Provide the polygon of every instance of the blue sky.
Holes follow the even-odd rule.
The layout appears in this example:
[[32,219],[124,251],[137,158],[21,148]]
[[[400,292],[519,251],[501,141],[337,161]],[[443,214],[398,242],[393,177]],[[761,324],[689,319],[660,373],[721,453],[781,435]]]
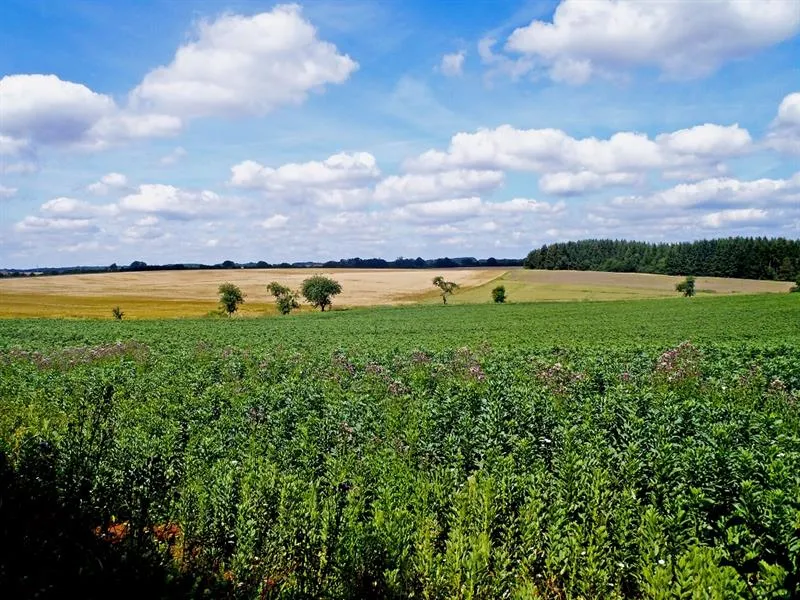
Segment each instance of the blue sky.
[[699,3],[653,0],[573,0],[520,2],[316,1],[290,5],[256,1],[160,0],[130,2],[5,0],[0,17],[0,267],[151,262],[323,260],[354,256],[522,256],[542,243],[591,237],[661,240],[685,240],[732,235],[800,236],[800,4],[793,0],[707,0]]

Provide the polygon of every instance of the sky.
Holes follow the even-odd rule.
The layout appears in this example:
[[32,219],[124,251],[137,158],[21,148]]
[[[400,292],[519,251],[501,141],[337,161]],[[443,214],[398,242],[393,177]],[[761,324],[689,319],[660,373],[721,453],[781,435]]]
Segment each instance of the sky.
[[0,5],[0,268],[30,268],[52,266],[187,262],[327,260],[354,257],[521,257],[545,243],[590,238],[681,241],[734,235],[800,237],[800,0],[380,0],[316,0],[295,5],[247,0],[69,0],[4,0]]

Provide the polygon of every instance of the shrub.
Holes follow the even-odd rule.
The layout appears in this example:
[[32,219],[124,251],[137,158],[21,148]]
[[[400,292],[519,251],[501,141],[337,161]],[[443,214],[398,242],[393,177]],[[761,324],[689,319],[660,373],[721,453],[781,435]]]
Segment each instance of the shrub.
[[119,306],[115,306],[112,310],[112,314],[115,320],[122,320],[124,316],[124,312],[121,310]]
[[240,288],[234,284],[227,282],[220,285],[218,291],[220,298],[220,303],[229,316],[238,310],[239,305],[244,302],[244,295]]
[[506,291],[504,286],[501,285],[496,287],[492,291],[492,298],[495,303],[505,303],[506,299]]
[[677,284],[675,289],[686,297],[692,297],[696,294],[695,287],[695,278],[692,276],[687,276],[685,280]]

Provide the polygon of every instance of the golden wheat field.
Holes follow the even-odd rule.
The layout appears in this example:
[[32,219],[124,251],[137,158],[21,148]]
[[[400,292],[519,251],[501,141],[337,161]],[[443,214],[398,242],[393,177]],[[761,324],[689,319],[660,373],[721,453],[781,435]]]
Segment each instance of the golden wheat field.
[[[297,269],[277,270],[228,270],[168,271],[71,275],[8,279],[0,280],[0,318],[26,317],[111,318],[111,308],[119,305],[127,318],[202,317],[217,308],[217,289],[220,283],[229,281],[241,287],[247,300],[240,310],[241,315],[250,316],[274,313],[274,306],[265,289],[266,284],[273,280],[297,289],[306,277],[319,273],[335,278],[341,283],[344,292],[334,299],[334,308],[440,302],[440,298],[430,281],[439,273],[432,270],[364,269]],[[490,290],[498,284],[506,287],[509,302],[605,300],[676,296],[675,285],[682,278],[660,275],[565,271],[534,271],[517,268],[444,269],[441,274],[461,287],[448,301],[453,304],[490,302]],[[697,281],[698,294],[746,294],[787,292],[791,283],[781,282],[699,277]]]

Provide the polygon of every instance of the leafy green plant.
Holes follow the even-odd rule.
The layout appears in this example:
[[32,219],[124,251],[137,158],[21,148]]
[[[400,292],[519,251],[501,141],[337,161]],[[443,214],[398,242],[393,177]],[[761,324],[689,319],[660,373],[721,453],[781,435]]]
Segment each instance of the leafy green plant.
[[226,282],[219,286],[218,291],[220,298],[220,304],[227,314],[230,316],[238,310],[239,305],[243,303],[245,296],[239,287],[232,283]]
[[696,294],[695,287],[695,278],[692,276],[687,276],[683,282],[677,283],[675,289],[686,297],[692,297]]
[[112,310],[112,315],[115,320],[122,320],[124,316],[124,312],[121,310],[119,306],[115,306]]
[[330,278],[320,275],[315,275],[303,281],[302,288],[302,294],[310,304],[324,312],[325,308],[332,306],[332,298],[342,292],[342,287],[338,282]]
[[492,298],[495,303],[505,303],[506,299],[507,299],[506,290],[504,286],[500,285],[492,289]]
[[299,294],[288,287],[274,281],[267,285],[267,291],[275,297],[276,301],[276,306],[281,314],[288,314],[294,309],[300,307],[297,301]]

